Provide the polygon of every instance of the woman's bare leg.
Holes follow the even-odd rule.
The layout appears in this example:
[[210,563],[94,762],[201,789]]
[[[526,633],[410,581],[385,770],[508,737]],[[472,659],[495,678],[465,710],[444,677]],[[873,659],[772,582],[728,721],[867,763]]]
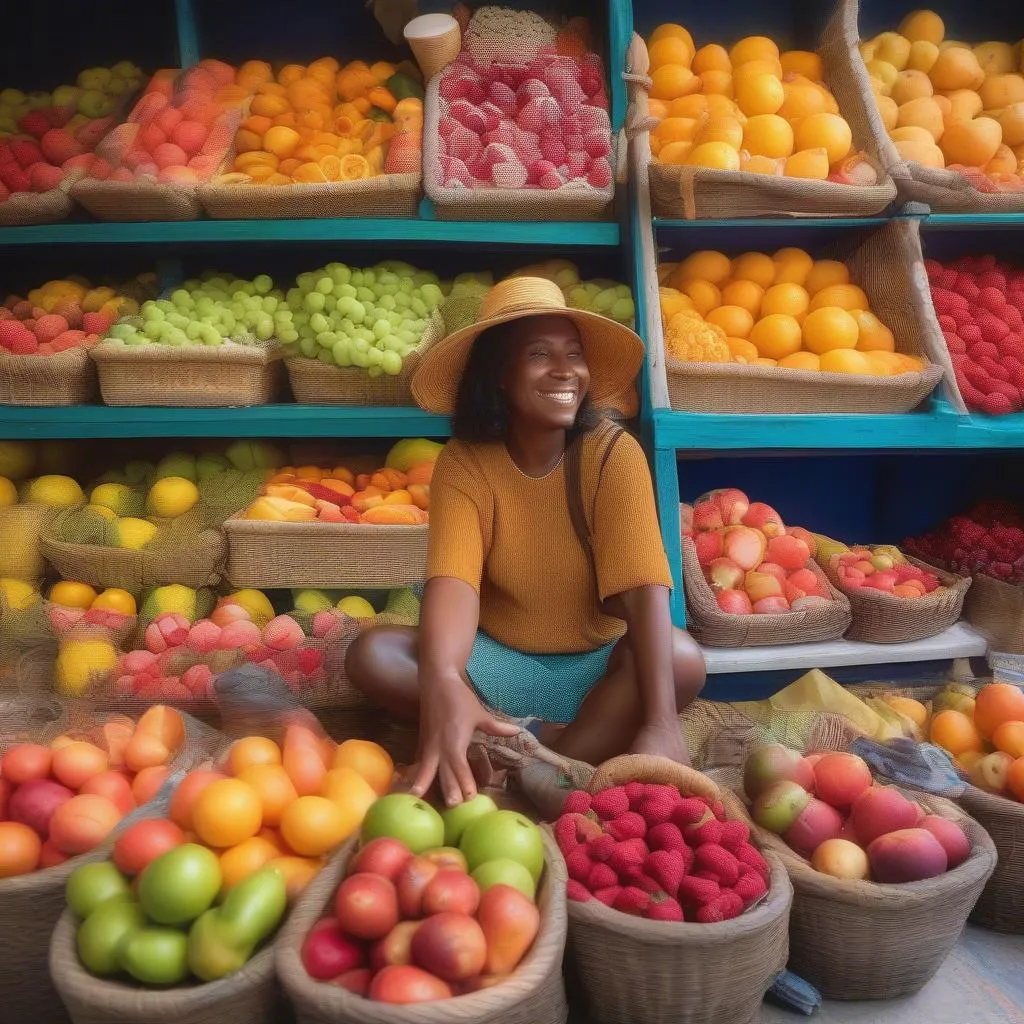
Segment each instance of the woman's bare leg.
[[351,644],[346,655],[346,672],[353,685],[377,706],[404,720],[418,721],[420,702],[418,680],[417,645],[417,631],[414,627],[396,626],[380,626],[363,631]]

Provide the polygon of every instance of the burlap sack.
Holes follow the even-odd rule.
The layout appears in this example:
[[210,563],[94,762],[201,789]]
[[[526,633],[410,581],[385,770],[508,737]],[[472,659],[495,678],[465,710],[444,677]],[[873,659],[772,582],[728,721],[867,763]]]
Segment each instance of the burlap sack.
[[693,540],[687,537],[683,541],[683,576],[687,605],[687,628],[700,643],[713,647],[743,647],[818,642],[841,638],[851,623],[850,603],[844,594],[835,589],[819,566],[812,561],[808,566],[827,588],[834,601],[828,605],[802,611],[778,614],[737,615],[725,613],[719,608],[712,589],[701,570]]
[[963,174],[953,171],[925,167],[915,162],[905,161],[898,152],[883,124],[870,85],[868,72],[859,49],[859,0],[842,0],[835,19],[841,22],[843,45],[838,51],[846,65],[845,73],[856,85],[863,97],[871,132],[876,141],[879,157],[886,171],[894,181],[901,200],[925,203],[937,212],[994,214],[1024,212],[1024,191],[996,193],[987,193],[977,190]]
[[66,179],[59,186],[44,193],[27,192],[15,193],[0,203],[0,227],[23,226],[54,223],[65,220],[73,210],[74,204],[71,192],[72,182]]
[[96,396],[96,371],[86,348],[74,348],[52,355],[13,355],[5,351],[0,352],[0,404],[40,407],[70,406],[88,403]]
[[1012,585],[982,574],[976,574],[964,602],[964,618],[989,640],[991,650],[1024,655],[1024,587]]
[[[652,155],[647,131],[638,133],[633,162],[633,174],[649,180],[653,214],[660,217],[687,220],[777,216],[848,217],[877,215],[886,209],[897,196],[896,186],[882,161],[867,109],[865,93],[846,58],[844,24],[841,10],[825,29],[818,51],[824,64],[828,84],[852,130],[854,147],[863,152],[878,172],[878,182],[870,187],[659,163]],[[646,47],[634,45],[629,52],[634,56],[630,72],[634,78],[628,122],[650,126],[647,86],[642,82],[650,67]]]
[[818,256],[843,260],[849,268],[852,281],[867,293],[873,311],[894,333],[897,352],[925,360],[923,371],[884,377],[839,373],[829,373],[727,363],[684,362],[672,359],[666,348],[660,315],[650,317],[653,372],[664,365],[671,408],[681,411],[758,415],[779,414],[903,414],[920,406],[944,377],[953,378],[952,364],[933,309],[919,241],[919,227],[916,221],[896,219],[859,241],[843,241],[825,249]]

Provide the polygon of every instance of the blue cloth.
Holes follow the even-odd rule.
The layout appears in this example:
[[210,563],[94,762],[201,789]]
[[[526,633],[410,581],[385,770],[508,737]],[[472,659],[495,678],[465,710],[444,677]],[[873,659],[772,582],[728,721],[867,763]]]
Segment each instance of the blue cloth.
[[585,698],[606,672],[614,642],[591,652],[567,654],[529,654],[505,646],[483,631],[478,631],[467,667],[467,674],[481,700],[490,707],[513,717],[534,717],[547,722],[568,723],[574,720]]

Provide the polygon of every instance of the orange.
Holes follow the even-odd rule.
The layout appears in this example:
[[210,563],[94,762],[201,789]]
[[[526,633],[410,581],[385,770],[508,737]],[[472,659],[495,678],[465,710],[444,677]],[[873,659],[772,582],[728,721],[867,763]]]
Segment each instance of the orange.
[[708,110],[708,100],[701,94],[692,94],[671,101],[668,105],[669,116],[696,119],[701,119]]
[[1017,758],[1009,767],[1007,779],[1007,787],[1010,793],[1019,801],[1024,802],[1024,758]]
[[909,697],[897,696],[891,696],[884,699],[893,709],[909,718],[922,729],[926,726],[929,714],[928,709],[921,702]]
[[869,375],[871,371],[871,367],[866,355],[851,349],[841,349],[837,348],[828,351],[820,356],[820,367],[823,372]]
[[778,61],[770,60],[755,60],[744,64],[735,68],[732,73],[737,89],[742,84],[748,83],[757,76],[766,74],[780,81],[782,77],[782,68]]
[[982,738],[973,721],[961,712],[953,710],[947,710],[941,712],[933,718],[930,730],[930,740],[957,757],[969,751],[985,752]]
[[654,144],[658,140],[652,136],[652,153],[656,154],[658,161],[664,164],[680,165],[685,163],[693,147],[693,143],[688,141],[672,142],[661,146],[660,143],[656,151]]
[[348,766],[333,769],[326,774],[321,794],[338,806],[343,816],[346,835],[358,829],[370,806],[375,802],[379,795],[365,778]]
[[788,157],[792,154],[794,141],[793,129],[785,119],[774,113],[764,113],[750,117],[744,127],[743,148],[753,155],[767,157],[774,160]]
[[755,60],[765,60],[778,61],[780,54],[778,47],[772,40],[764,36],[751,36],[742,39],[733,46],[729,55],[734,67]]
[[771,314],[758,321],[751,330],[749,339],[757,348],[762,357],[777,360],[782,359],[799,351],[801,347],[801,327],[797,320],[785,314]]
[[224,779],[208,784],[196,797],[192,809],[192,821],[194,829],[201,841],[214,848],[226,848],[238,845],[258,833],[262,823],[262,804],[258,793],[249,785],[237,779]]
[[664,38],[673,37],[681,39],[687,42],[692,51],[694,48],[694,42],[691,34],[687,29],[680,25],[673,23],[666,23],[659,26],[650,36],[648,45],[655,43]]
[[275,742],[262,736],[250,736],[237,741],[232,745],[228,757],[228,766],[231,774],[237,777],[246,769],[255,765],[281,765],[281,750]]
[[864,291],[856,285],[847,284],[845,285],[832,285],[821,289],[811,298],[811,309],[816,310],[825,307],[837,307],[850,311],[870,309],[870,302]]
[[723,116],[716,114],[711,114],[703,123],[694,139],[696,145],[702,145],[706,143],[717,143],[726,145],[737,151],[742,144],[743,138],[743,127],[735,116]]
[[666,65],[673,64],[689,67],[694,55],[694,51],[692,45],[682,38],[677,36],[669,36],[658,40],[650,45],[648,49],[651,69],[656,69]]
[[746,339],[754,323],[754,317],[750,312],[739,306],[722,305],[709,312],[706,317],[706,321],[719,327],[725,332],[727,337],[742,339]]
[[291,105],[285,97],[259,94],[253,98],[250,105],[250,112],[256,115],[273,119],[280,115],[291,112]]
[[758,115],[775,114],[782,106],[785,99],[785,94],[781,81],[772,74],[764,73],[750,77],[738,78],[735,84],[736,103],[748,118]]
[[688,165],[724,171],[740,171],[740,159],[737,149],[724,142],[708,142],[696,146],[692,151],[687,161]]
[[306,887],[322,867],[322,863],[317,859],[294,856],[283,856],[270,861],[268,866],[274,867],[284,877],[289,901],[293,901]]
[[281,823],[281,834],[289,847],[299,855],[309,857],[321,856],[339,844],[346,836],[346,821],[342,808],[331,800],[321,796],[304,796],[293,802],[285,811]]
[[681,64],[666,64],[652,71],[650,76],[652,83],[650,94],[653,99],[672,100],[698,92],[701,87],[701,80],[687,67]]
[[97,596],[96,592],[89,584],[67,581],[61,581],[54,584],[50,591],[49,599],[52,603],[66,607],[84,609],[90,609]]
[[1024,721],[1005,721],[996,728],[992,736],[992,743],[998,750],[1017,758],[1024,757]]
[[279,824],[284,811],[298,796],[296,789],[287,773],[281,765],[268,763],[262,764],[254,763],[238,773],[239,780],[252,787],[260,798],[263,824],[275,827]]
[[898,32],[912,43],[918,41],[927,41],[937,46],[943,41],[945,34],[945,26],[941,17],[933,11],[927,10],[914,10],[901,21]]
[[829,165],[835,164],[848,155],[852,146],[852,134],[849,124],[839,115],[827,112],[823,112],[806,116],[797,125],[795,131],[795,142],[798,150],[824,148],[827,152]]
[[98,595],[92,604],[92,608],[118,612],[124,615],[135,615],[137,610],[135,598],[127,591],[117,588],[108,588]]
[[[760,310],[764,289],[758,284],[748,279],[736,279],[727,284],[721,291],[722,306],[737,306],[744,309],[752,315],[756,315]],[[770,273],[774,274],[773,266]]]
[[805,286],[811,297],[824,288],[834,285],[842,285],[850,283],[849,270],[845,264],[837,260],[824,259],[815,261],[807,279]]
[[799,351],[778,361],[778,365],[783,368],[816,372],[821,369],[819,356],[809,352]]
[[732,277],[738,281],[749,281],[755,283],[763,290],[768,288],[776,282],[776,266],[772,258],[765,253],[755,252],[749,252],[734,258],[732,262]]
[[682,282],[696,280],[708,282],[716,286],[720,286],[731,277],[732,269],[732,264],[729,258],[721,252],[710,250],[701,250],[691,254],[679,264],[678,279]]
[[895,339],[892,332],[880,319],[868,310],[857,310],[852,313],[859,327],[859,336],[857,347],[861,352],[876,352],[893,353],[895,349]]
[[776,269],[775,284],[792,283],[804,286],[813,267],[814,261],[807,252],[797,248],[787,247],[777,251],[772,258]]
[[277,76],[277,83],[286,87],[300,80],[304,77],[306,72],[304,66],[297,64],[288,64],[281,68]]
[[731,99],[734,95],[734,84],[731,74],[726,71],[708,71],[699,76],[702,90],[705,95],[719,95]]
[[775,313],[785,314],[792,317],[801,323],[808,310],[810,299],[805,289],[796,284],[791,283],[775,284],[765,292],[762,301],[760,312],[762,317]]
[[872,375],[883,376],[891,376],[906,372],[895,353],[880,351],[864,351],[858,342],[858,351],[862,351],[868,362]]
[[662,143],[681,142],[692,142],[701,123],[696,118],[668,117],[655,128],[653,133]]
[[827,180],[829,172],[828,154],[824,148],[799,150],[786,160],[783,170],[784,176],[814,180]]
[[220,857],[220,866],[222,877],[222,893],[224,893],[265,866],[271,861],[281,856],[281,850],[270,841],[259,836],[254,836],[223,852]]
[[374,742],[356,739],[351,739],[340,744],[334,754],[332,765],[334,769],[350,767],[365,779],[379,796],[390,790],[394,775],[394,764],[392,758],[384,748]]
[[709,44],[700,48],[693,57],[691,67],[695,74],[702,75],[708,72],[731,72],[732,64],[726,49],[718,44]]
[[991,683],[981,688],[976,699],[974,722],[983,737],[991,738],[999,726],[1005,722],[1024,722],[1024,693],[1010,683]]
[[273,71],[267,62],[256,60],[245,61],[238,69],[235,78],[236,84],[244,86],[252,90],[262,84],[273,80]]
[[803,344],[806,349],[818,355],[841,349],[856,349],[859,332],[856,322],[850,313],[838,307],[823,307],[809,313],[803,321]]
[[681,289],[692,301],[701,316],[705,316],[712,310],[721,305],[721,294],[716,286],[705,280],[687,280]]
[[726,342],[730,351],[736,361],[750,364],[754,362],[760,357],[757,348],[747,340],[739,338],[727,337]]
[[792,50],[782,52],[779,59],[785,73],[801,75],[813,83],[823,80],[824,74],[823,63],[818,54],[812,51]]
[[827,97],[825,92],[822,88],[804,80],[798,80],[783,83],[785,100],[778,113],[794,124],[801,119],[808,116],[826,111],[827,107]]

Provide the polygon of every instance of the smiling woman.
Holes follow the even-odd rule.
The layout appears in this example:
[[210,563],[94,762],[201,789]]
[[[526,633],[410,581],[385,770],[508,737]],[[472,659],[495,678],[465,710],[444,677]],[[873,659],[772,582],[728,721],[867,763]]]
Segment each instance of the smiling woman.
[[[642,342],[632,331],[597,314],[567,309],[560,289],[544,279],[514,278],[500,283],[485,296],[477,323],[453,334],[427,352],[412,382],[415,399],[428,411],[454,414],[454,437],[437,461],[432,482],[428,569],[419,629],[383,627],[365,632],[349,649],[347,666],[353,683],[391,713],[420,720],[422,757],[413,791],[423,794],[437,776],[449,805],[472,797],[476,790],[466,753],[474,730],[511,737],[523,726],[560,754],[595,764],[629,750],[689,761],[676,713],[699,693],[704,681],[704,659],[689,636],[671,626],[669,607],[670,572],[661,542],[648,466],[638,442],[598,412],[632,384],[643,360]],[[520,719],[519,725],[496,720],[489,708]]]

